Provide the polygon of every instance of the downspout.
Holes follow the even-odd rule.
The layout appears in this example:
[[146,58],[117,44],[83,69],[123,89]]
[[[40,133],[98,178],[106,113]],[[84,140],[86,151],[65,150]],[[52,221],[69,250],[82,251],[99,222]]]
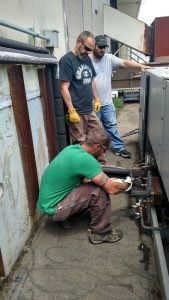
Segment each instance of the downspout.
[[66,5],[65,0],[62,0],[63,15],[64,23],[64,32],[65,38],[66,52],[70,51],[69,50],[69,38],[68,25],[66,13]]
[[81,4],[82,18],[83,30],[84,32],[84,11],[83,4],[83,0],[82,0]]

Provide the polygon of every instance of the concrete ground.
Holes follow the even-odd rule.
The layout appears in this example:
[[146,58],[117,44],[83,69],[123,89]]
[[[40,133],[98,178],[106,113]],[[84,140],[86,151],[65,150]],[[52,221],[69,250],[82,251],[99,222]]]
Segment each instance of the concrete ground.
[[[76,218],[73,228],[68,230],[62,229],[58,224],[53,222],[49,217],[43,219],[35,233],[31,244],[25,248],[25,253],[18,263],[10,280],[5,286],[0,295],[1,300],[63,300],[143,300],[157,300],[161,299],[153,250],[151,236],[146,234],[140,234],[137,224],[130,216],[132,215],[131,200],[126,194],[123,194],[112,197],[112,216],[114,226],[123,230],[124,236],[119,242],[112,244],[107,244],[93,245],[89,243],[87,233],[89,221],[89,216],[85,213]],[[118,126],[121,133],[122,134],[138,128],[138,115],[139,103],[125,104],[118,117]],[[127,148],[132,154],[132,159],[126,159],[113,155],[111,148],[107,154],[108,162],[116,166],[131,167],[139,160],[138,151],[138,135],[134,134],[124,139]],[[150,251],[150,255],[144,262],[140,262],[143,258],[143,252],[137,248],[143,241]]]

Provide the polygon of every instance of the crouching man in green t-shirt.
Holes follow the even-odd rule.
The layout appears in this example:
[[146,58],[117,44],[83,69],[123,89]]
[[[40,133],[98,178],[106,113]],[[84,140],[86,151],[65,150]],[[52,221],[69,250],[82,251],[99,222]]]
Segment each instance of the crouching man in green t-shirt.
[[37,208],[42,212],[53,216],[53,220],[58,221],[65,221],[71,216],[85,209],[89,209],[91,217],[89,236],[90,243],[98,244],[104,242],[116,242],[122,238],[122,231],[119,229],[112,229],[111,212],[111,204],[109,194],[114,195],[126,191],[129,187],[129,183],[113,181],[103,172],[101,166],[97,160],[97,157],[106,152],[107,149],[111,140],[107,132],[101,128],[91,130],[85,142],[81,144],[71,145],[62,150],[51,162],[44,172],[41,183]]

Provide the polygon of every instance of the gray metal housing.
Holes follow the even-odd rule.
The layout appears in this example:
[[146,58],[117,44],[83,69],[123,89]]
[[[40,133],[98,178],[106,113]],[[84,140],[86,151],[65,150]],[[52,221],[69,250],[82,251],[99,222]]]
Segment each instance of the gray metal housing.
[[[147,159],[147,157],[154,159],[157,167],[157,176],[160,175],[166,195],[169,202],[169,67],[159,67],[154,69],[147,71],[142,75],[141,82],[140,101],[139,124],[139,142],[141,157]],[[160,231],[156,230],[152,231],[159,276],[161,289],[162,289],[163,300],[169,300],[169,275],[162,242]],[[152,227],[158,227],[158,222],[155,207],[151,207],[151,211]]]
[[139,144],[142,157],[145,156],[148,151],[149,153],[149,144],[153,153],[158,169],[160,175],[168,198],[169,200],[169,67],[159,67],[145,72],[142,76],[141,80],[140,103],[139,126]]

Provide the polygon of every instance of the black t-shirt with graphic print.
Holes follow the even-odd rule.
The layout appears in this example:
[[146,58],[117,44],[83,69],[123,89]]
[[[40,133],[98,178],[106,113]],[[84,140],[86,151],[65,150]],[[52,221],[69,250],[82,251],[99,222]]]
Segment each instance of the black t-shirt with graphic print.
[[87,55],[82,60],[73,54],[73,52],[68,52],[67,54],[62,57],[59,63],[59,66],[60,80],[70,82],[70,86],[69,90],[71,95],[73,105],[79,114],[87,114],[93,111],[93,106],[92,101],[93,103],[92,84],[92,80],[96,75],[94,68],[90,59]]

